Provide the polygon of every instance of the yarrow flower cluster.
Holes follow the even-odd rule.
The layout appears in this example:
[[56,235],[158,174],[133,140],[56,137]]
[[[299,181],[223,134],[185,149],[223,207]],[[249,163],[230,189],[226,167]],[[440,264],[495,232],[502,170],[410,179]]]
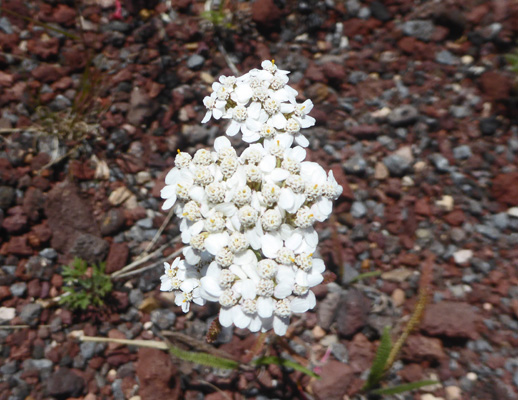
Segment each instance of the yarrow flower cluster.
[[214,92],[203,100],[207,110],[203,123],[212,117],[230,119],[226,134],[232,137],[241,131],[244,141],[251,143],[239,157],[226,136],[217,137],[213,151],[200,149],[193,155],[178,151],[174,167],[166,176],[166,185],[161,192],[164,211],[173,208],[180,221],[181,238],[186,245],[183,251],[184,260],[176,259],[170,264],[164,263],[165,273],[161,278],[161,291],[174,291],[176,304],[186,313],[191,303],[202,305],[207,301],[220,302],[219,321],[223,327],[235,326],[256,332],[273,329],[277,335],[285,335],[292,313],[303,313],[315,306],[315,296],[310,289],[323,281],[324,262],[314,256],[319,238],[313,226],[316,221],[325,221],[332,212],[332,203],[342,192],[331,171],[327,174],[318,163],[305,161],[308,141],[300,132],[301,128],[312,126],[316,121],[306,114],[314,107],[310,100],[297,104],[295,90],[288,86],[288,71],[279,70],[273,62],[263,61],[261,70],[253,70],[239,78],[222,76],[212,87]]

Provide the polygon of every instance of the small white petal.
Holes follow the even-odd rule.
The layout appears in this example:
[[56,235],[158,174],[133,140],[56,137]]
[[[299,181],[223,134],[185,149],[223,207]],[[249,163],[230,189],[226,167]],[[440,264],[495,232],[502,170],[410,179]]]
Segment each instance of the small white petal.
[[219,152],[224,149],[232,147],[231,146],[231,144],[229,140],[225,136],[221,136],[217,138],[216,138],[214,142],[214,148],[216,152]]
[[271,258],[273,259],[277,257],[277,253],[282,247],[283,243],[279,233],[275,232],[275,233],[270,232],[265,234],[261,239],[261,248],[263,253],[267,258]]
[[287,317],[281,318],[277,316],[274,316],[273,321],[273,325],[274,331],[277,335],[282,336],[286,334],[288,326],[289,326],[289,318]]
[[210,234],[206,239],[204,243],[207,251],[214,256],[218,254],[220,250],[228,244],[229,238],[229,234],[226,232],[222,232],[220,233]]
[[297,134],[294,139],[296,143],[303,147],[308,147],[309,143],[309,141],[304,135],[300,134]]
[[283,299],[289,296],[292,292],[293,284],[289,284],[283,283],[282,282],[276,285],[274,292],[274,296],[279,299]]
[[222,290],[218,283],[216,279],[212,277],[204,276],[206,277],[202,277],[200,281],[203,289],[210,295],[213,296],[218,297],[222,294]]
[[226,134],[229,136],[235,136],[239,131],[241,126],[239,122],[232,120],[226,131]]
[[229,327],[231,326],[233,321],[232,318],[232,309],[230,308],[223,308],[223,306],[220,310],[219,317],[220,324],[224,327]]
[[272,316],[273,310],[273,301],[271,297],[259,297],[257,301],[257,311],[258,315],[262,318],[268,318]]
[[245,314],[239,306],[237,306],[232,308],[234,325],[239,328],[243,329],[247,328],[251,321],[251,317]]

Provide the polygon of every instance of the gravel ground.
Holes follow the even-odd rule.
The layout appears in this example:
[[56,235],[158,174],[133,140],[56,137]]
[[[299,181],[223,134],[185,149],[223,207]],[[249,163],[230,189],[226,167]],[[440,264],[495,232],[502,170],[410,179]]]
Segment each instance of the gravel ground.
[[[124,1],[120,17],[114,0],[35,1],[2,0],[0,18],[0,275],[0,399],[190,399],[357,399],[385,325],[398,335],[415,306],[423,264],[433,266],[430,301],[420,325],[410,338],[384,382],[391,385],[433,378],[441,383],[400,397],[407,399],[517,399],[518,395],[518,82],[504,56],[515,49],[518,33],[518,3],[514,1],[387,1],[333,0],[229,2],[202,19],[205,3],[192,0]],[[317,308],[293,320],[284,345],[269,338],[265,353],[283,355],[321,373],[319,382],[295,371],[272,366],[254,371],[230,372],[179,361],[159,350],[76,340],[79,335],[132,339],[161,340],[164,329],[176,332],[170,339],[180,347],[204,350],[206,333],[218,310],[211,307],[195,307],[185,316],[167,293],[159,293],[160,261],[181,247],[174,218],[155,243],[151,242],[165,219],[158,194],[178,148],[190,152],[211,144],[224,128],[219,123],[199,124],[205,112],[202,101],[216,78],[258,67],[263,59],[275,59],[278,66],[291,71],[290,84],[299,92],[299,100],[312,99],[317,126],[306,130],[310,140],[308,157],[333,170],[344,190],[330,222],[319,224],[322,256],[334,282],[316,287]],[[159,265],[117,281],[104,309],[74,313],[50,301],[62,293],[62,269],[75,255],[91,262],[107,260],[107,273],[115,273],[144,253],[152,243],[152,251],[165,245],[146,265]],[[236,329],[212,345],[237,360],[246,361],[258,336]],[[378,270],[381,275],[350,284],[357,275]],[[215,26],[209,20],[222,14],[228,21]]]

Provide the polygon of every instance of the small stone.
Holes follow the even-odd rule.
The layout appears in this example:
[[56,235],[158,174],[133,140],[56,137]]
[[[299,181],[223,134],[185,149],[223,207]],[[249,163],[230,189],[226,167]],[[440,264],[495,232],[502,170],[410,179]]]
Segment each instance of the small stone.
[[344,168],[346,172],[350,174],[361,175],[366,171],[367,165],[366,161],[359,155],[355,155],[350,158],[344,163]]
[[204,65],[205,59],[204,57],[198,54],[194,54],[188,58],[187,63],[187,67],[192,70],[196,70],[199,69]]
[[315,340],[319,340],[323,338],[326,334],[326,331],[321,328],[321,327],[317,325],[313,328],[312,333]]
[[367,211],[366,206],[361,202],[353,202],[352,206],[351,207],[351,215],[355,218],[362,218],[366,215]]
[[456,252],[453,255],[454,260],[456,264],[463,264],[469,261],[473,256],[473,251],[471,250],[464,249]]
[[124,186],[121,186],[111,192],[110,196],[108,198],[109,203],[114,206],[118,206],[122,204],[130,198],[133,194],[128,188]]
[[454,200],[452,196],[448,195],[444,195],[440,200],[436,201],[436,205],[446,211],[452,211],[453,209],[454,204]]
[[450,165],[448,160],[443,156],[440,154],[436,153],[432,155],[431,154],[430,158],[432,162],[438,171],[443,173],[445,172],[449,172],[450,170]]
[[391,125],[396,127],[405,126],[415,123],[419,116],[419,112],[414,106],[410,105],[403,105],[393,110],[388,116],[388,121]]
[[16,309],[14,308],[4,307],[0,307],[0,321],[9,321],[13,319],[15,317],[16,313]]
[[24,282],[20,282],[12,285],[10,287],[11,294],[15,297],[22,297],[25,295],[27,288],[27,284]]
[[94,235],[87,233],[80,233],[77,237],[73,243],[70,252],[72,254],[91,263],[101,262],[105,260],[108,253],[110,247],[108,242]]
[[426,41],[430,40],[434,32],[435,27],[432,21],[428,20],[412,20],[405,22],[402,26],[402,30],[404,34],[410,36],[415,37],[421,40]]
[[375,166],[374,174],[374,178],[378,180],[383,180],[387,179],[389,175],[389,171],[385,164],[381,162],[377,162]]
[[391,295],[391,296],[394,306],[399,307],[403,305],[405,301],[405,294],[403,290],[399,288],[396,288]]
[[436,54],[435,59],[438,63],[446,65],[455,65],[459,64],[459,58],[451,53],[450,51],[446,50],[442,50]]
[[517,218],[518,218],[518,207],[512,207],[507,210],[507,214],[512,217]]
[[381,2],[377,1],[373,1],[370,5],[370,11],[375,19],[377,19],[383,22],[386,22],[392,19],[392,16],[390,12],[385,5]]
[[119,208],[111,208],[105,215],[101,221],[100,228],[102,236],[110,236],[119,233],[124,226],[126,221],[123,210]]
[[487,225],[477,224],[475,227],[477,232],[488,238],[493,240],[497,240],[501,237],[501,233],[498,229],[493,226]]
[[446,400],[461,400],[462,396],[462,391],[459,387],[455,386],[447,386],[444,388]]
[[67,368],[60,368],[51,375],[47,381],[47,391],[50,396],[62,398],[73,397],[77,397],[81,394],[85,384],[84,379]]
[[169,328],[174,325],[176,318],[175,313],[170,310],[166,309],[156,309],[151,312],[151,321],[155,324],[161,329],[164,330]]
[[7,186],[0,186],[0,208],[4,210],[7,210],[13,203],[16,197],[16,193],[14,188]]
[[482,134],[487,136],[492,135],[495,133],[500,126],[500,122],[496,117],[492,116],[490,117],[481,119],[479,123],[479,128]]
[[25,305],[22,310],[20,314],[20,318],[21,318],[23,322],[31,326],[36,326],[38,322],[40,315],[42,311],[42,307],[40,304],[36,303],[30,303],[26,305]]
[[470,147],[467,145],[460,145],[462,146],[458,146],[453,149],[453,154],[456,160],[464,160],[468,159],[472,157],[472,153]]
[[393,154],[383,158],[383,163],[389,171],[393,176],[401,176],[407,171],[411,164],[401,156],[397,154]]

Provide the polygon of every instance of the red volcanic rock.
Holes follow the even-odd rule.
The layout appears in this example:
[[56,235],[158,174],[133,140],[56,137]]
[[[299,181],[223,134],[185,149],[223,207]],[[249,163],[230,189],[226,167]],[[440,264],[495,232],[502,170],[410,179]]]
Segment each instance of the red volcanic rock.
[[493,181],[492,192],[493,197],[498,201],[503,204],[507,206],[518,206],[518,172],[511,172],[513,173],[502,174],[498,175]]
[[273,0],[257,0],[252,3],[252,19],[259,27],[266,28],[273,28],[278,25],[279,22],[283,15],[282,11],[277,6]]
[[136,368],[136,374],[140,383],[139,394],[143,399],[150,400],[162,400],[166,398],[170,400],[178,400],[180,392],[180,384],[177,369],[173,364],[170,356],[165,352],[160,350],[147,348],[140,348],[138,352],[138,360]]
[[109,274],[119,270],[125,266],[128,259],[129,253],[129,249],[126,243],[112,243],[110,247],[106,263],[106,273]]
[[312,388],[316,399],[321,400],[339,400],[343,399],[354,379],[354,370],[348,365],[335,360],[331,360],[322,367],[320,373],[321,379],[314,382]]
[[505,75],[500,72],[494,71],[488,71],[483,74],[480,78],[481,89],[486,96],[491,100],[504,100],[509,98],[510,91],[512,86],[511,80]]
[[421,326],[421,330],[431,336],[445,336],[450,338],[473,339],[479,338],[476,327],[479,318],[475,309],[467,303],[445,301],[440,303],[427,306]]

